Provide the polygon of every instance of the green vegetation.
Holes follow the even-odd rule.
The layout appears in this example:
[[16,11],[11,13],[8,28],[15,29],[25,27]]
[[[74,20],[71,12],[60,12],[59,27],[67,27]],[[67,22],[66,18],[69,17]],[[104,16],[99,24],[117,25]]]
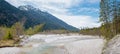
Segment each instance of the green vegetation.
[[59,29],[61,30],[47,30],[40,33],[45,34],[64,34],[71,33],[73,31],[69,31],[64,29]]
[[4,39],[13,39],[13,37],[11,33],[9,31],[8,35],[4,36]]
[[24,29],[21,23],[19,22],[15,23],[12,27],[4,27],[6,26],[0,27],[0,36],[3,37],[1,38],[6,40],[11,39],[16,40],[19,36],[24,34]]
[[25,34],[32,35],[36,33],[41,32],[44,25],[45,24],[39,24],[41,25],[37,25],[32,28],[33,27],[31,27],[25,31]]
[[20,35],[31,35],[39,32],[42,31],[42,26],[43,28],[44,24],[37,25],[31,28],[31,27],[28,29],[24,29],[23,25],[19,22],[15,23],[12,27],[8,27],[10,28],[3,26],[4,27],[0,27],[0,37],[3,39],[12,39],[17,40],[15,39],[19,38]]
[[108,40],[112,39],[115,35],[120,34],[120,1],[118,0],[101,0],[100,5],[100,22],[102,22],[102,23],[101,27],[97,28],[89,28],[81,29],[80,33],[84,34],[95,35],[93,34],[98,35],[99,35],[99,34],[103,36],[106,40]]
[[101,30],[102,34],[104,37],[104,38],[108,39],[108,40],[112,38],[116,35],[120,33],[120,1],[118,0],[101,0],[100,5],[100,20],[102,23]]
[[0,27],[0,33],[1,39],[6,39],[4,40],[8,39],[12,39],[12,35],[10,31],[12,29],[5,27]]
[[[35,34],[41,31],[42,31],[42,26],[43,28],[44,24],[34,26],[33,28],[25,29],[24,28],[22,23],[18,22],[16,23],[10,27],[1,26],[0,29],[0,47],[9,46],[13,46],[17,44],[18,42],[19,44],[20,38],[19,36],[22,35],[30,35]],[[10,42],[7,42],[8,41]]]
[[84,28],[80,30],[80,34],[87,35],[97,35],[101,36],[100,28]]

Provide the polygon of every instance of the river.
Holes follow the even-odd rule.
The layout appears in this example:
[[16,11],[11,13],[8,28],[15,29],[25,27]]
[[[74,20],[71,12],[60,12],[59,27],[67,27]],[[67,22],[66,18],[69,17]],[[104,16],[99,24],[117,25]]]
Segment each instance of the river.
[[104,40],[103,39],[98,37],[99,36],[94,36],[84,35],[72,34],[68,35],[64,34],[51,34],[47,35],[43,34],[36,34],[29,37],[30,38],[23,39],[23,40],[20,44],[24,46],[22,47],[12,47],[0,48],[0,54],[101,54],[104,43]]

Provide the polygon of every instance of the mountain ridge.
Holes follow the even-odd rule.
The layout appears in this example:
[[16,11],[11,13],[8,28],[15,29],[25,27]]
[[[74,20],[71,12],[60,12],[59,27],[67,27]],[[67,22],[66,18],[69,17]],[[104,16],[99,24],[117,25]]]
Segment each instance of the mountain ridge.
[[0,26],[5,25],[9,27],[13,25],[15,23],[19,21],[23,21],[24,23],[24,27],[27,28],[32,27],[39,24],[45,24],[43,28],[43,30],[51,30],[64,29],[72,31],[76,31],[80,30],[76,28],[70,25],[69,25],[56,17],[51,14],[47,12],[44,12],[39,9],[33,7],[29,5],[21,6],[20,6],[17,8],[13,6],[7,2],[3,0],[1,1],[0,2],[0,7],[1,5],[0,10]]

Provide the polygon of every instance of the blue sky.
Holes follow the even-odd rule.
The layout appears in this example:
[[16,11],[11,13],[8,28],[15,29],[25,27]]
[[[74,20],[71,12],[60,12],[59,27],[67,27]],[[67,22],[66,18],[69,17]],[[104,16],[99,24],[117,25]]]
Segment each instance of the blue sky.
[[89,28],[95,27],[99,27],[100,25],[100,23],[98,23],[99,19],[99,4],[100,0],[5,0],[7,1],[13,5],[17,7],[21,5],[31,5],[35,7],[40,9],[40,10],[49,12],[50,13],[60,19],[73,26],[78,28],[87,27],[91,27]]

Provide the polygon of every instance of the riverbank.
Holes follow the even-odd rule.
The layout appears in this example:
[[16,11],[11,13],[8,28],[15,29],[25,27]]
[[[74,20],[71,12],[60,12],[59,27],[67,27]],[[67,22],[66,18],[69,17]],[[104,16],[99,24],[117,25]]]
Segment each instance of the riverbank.
[[88,35],[83,36],[85,35],[72,35],[74,34],[70,35],[63,35],[65,34],[59,35],[52,34],[50,35],[51,34],[47,35],[43,35],[37,34],[35,35],[31,35],[33,36],[26,38],[28,39],[23,39],[23,40],[20,44],[23,46],[21,47],[10,47],[0,48],[0,53],[5,54],[7,53],[12,54],[101,54],[103,45],[104,45],[104,40],[102,38],[90,36]]
[[20,47],[19,43],[15,43],[17,42],[14,40],[0,40],[0,48],[9,47]]
[[120,34],[118,35],[115,36],[115,37],[108,41],[104,47],[103,52],[103,54],[120,54]]

